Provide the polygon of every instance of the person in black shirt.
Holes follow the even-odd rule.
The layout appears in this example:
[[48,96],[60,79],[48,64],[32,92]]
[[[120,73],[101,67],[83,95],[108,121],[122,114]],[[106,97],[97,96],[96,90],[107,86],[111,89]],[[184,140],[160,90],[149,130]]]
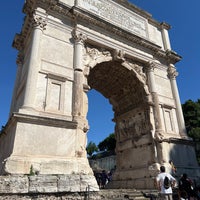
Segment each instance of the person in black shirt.
[[181,194],[186,194],[185,197],[189,200],[193,193],[192,189],[192,185],[189,179],[188,178],[186,173],[184,173],[180,179],[179,182],[179,194],[181,198]]

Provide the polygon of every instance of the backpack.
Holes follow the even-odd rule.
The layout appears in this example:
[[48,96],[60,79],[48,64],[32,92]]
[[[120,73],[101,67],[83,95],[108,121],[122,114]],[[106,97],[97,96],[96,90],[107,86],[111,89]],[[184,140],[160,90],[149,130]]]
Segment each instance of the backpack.
[[165,189],[167,189],[171,186],[169,178],[166,176],[165,176],[163,184]]

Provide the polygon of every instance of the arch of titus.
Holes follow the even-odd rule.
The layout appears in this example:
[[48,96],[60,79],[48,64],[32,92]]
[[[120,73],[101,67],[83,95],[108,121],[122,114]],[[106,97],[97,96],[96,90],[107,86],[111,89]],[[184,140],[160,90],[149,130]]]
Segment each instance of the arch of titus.
[[66,176],[71,179],[81,176],[82,178],[77,178],[77,184],[86,183],[93,186],[94,190],[98,189],[92,170],[89,165],[86,152],[87,138],[87,132],[89,128],[89,123],[87,119],[88,103],[87,93],[90,89],[95,89],[108,99],[113,108],[116,140],[116,170],[110,187],[117,188],[153,188],[153,180],[159,169],[159,165],[163,164],[169,169],[169,160],[173,160],[178,169],[178,173],[186,172],[195,174],[198,170],[192,141],[187,135],[176,81],[177,73],[175,63],[181,60],[180,56],[171,49],[168,33],[170,26],[166,23],[161,23],[152,18],[150,14],[124,0],[27,0],[22,11],[26,14],[21,32],[15,36],[13,45],[18,51],[17,63],[18,67],[9,119],[0,137],[0,162],[1,175],[24,174],[34,173],[46,176],[55,175]]

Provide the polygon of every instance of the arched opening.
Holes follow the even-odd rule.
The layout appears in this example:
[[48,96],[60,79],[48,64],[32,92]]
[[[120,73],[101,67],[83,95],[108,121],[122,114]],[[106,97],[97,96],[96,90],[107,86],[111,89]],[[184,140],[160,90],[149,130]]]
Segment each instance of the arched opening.
[[[116,170],[114,178],[115,183],[120,181],[122,185],[123,180],[129,180],[132,182],[130,186],[144,184],[145,179],[150,176],[147,165],[155,163],[154,153],[152,155],[153,147],[153,142],[151,133],[152,127],[150,117],[150,108],[147,98],[148,94],[144,84],[139,77],[140,75],[128,64],[114,61],[100,63],[91,68],[88,77],[88,84],[91,88],[96,90],[101,93],[104,97],[108,99],[111,105],[114,113],[115,130],[116,146]],[[142,160],[141,157],[149,158],[146,160]],[[145,175],[141,175],[142,172]]]
[[97,145],[109,135],[109,134],[114,133],[114,124],[112,120],[113,118],[113,114],[112,107],[107,99],[100,93],[94,89],[93,89],[88,92],[88,94],[89,108],[87,116],[88,121],[90,122],[89,127],[90,125],[89,130],[87,134],[88,142],[93,142]]

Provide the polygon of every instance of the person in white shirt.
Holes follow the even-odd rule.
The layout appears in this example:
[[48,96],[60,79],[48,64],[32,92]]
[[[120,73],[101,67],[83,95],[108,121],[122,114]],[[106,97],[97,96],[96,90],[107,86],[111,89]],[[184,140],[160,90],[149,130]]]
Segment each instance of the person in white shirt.
[[[165,172],[165,167],[163,166],[160,167],[160,172],[157,176],[156,179],[156,183],[157,189],[158,189],[160,194],[160,198],[163,200],[173,200],[172,195],[173,192],[172,189],[175,185],[176,183],[176,179],[170,174]],[[165,184],[168,182],[170,184]],[[166,182],[165,179],[168,179]],[[165,178],[166,177],[168,178]]]

